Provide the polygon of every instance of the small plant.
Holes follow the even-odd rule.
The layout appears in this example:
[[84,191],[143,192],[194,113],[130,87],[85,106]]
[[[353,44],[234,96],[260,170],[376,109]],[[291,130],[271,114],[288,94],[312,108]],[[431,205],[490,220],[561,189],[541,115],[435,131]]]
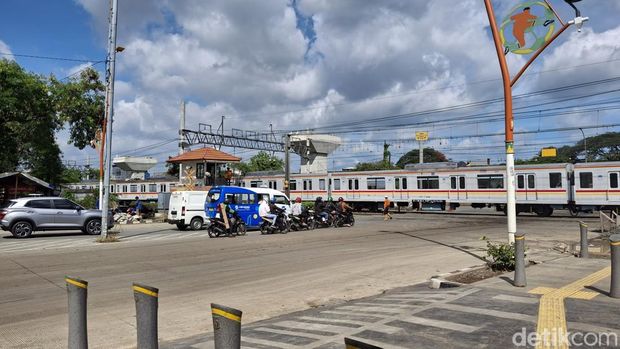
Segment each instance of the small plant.
[[487,237],[482,237],[482,240],[485,240],[487,244],[486,255],[485,259],[488,265],[492,270],[497,271],[513,271],[515,268],[515,248],[514,244],[510,243],[494,243],[490,241]]
[[109,232],[106,238],[104,238],[98,237],[96,241],[99,243],[104,243],[119,242],[118,233],[113,232]]

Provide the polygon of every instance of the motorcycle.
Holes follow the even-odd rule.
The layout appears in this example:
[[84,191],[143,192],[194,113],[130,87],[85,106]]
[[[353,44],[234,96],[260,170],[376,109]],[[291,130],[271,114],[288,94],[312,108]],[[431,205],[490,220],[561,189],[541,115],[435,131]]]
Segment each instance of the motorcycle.
[[272,222],[267,219],[263,218],[263,219],[259,227],[261,234],[267,234],[280,233],[285,234],[289,232],[291,228],[291,224],[286,213],[284,209],[279,209],[277,213],[276,222],[275,226],[272,227]]
[[348,210],[343,212],[342,211],[338,211],[335,216],[333,223],[334,228],[335,227],[342,227],[346,226],[350,227],[354,226],[355,222],[355,219],[353,215],[353,211]]
[[314,217],[312,213],[311,215],[308,211],[304,211],[298,216],[291,214],[289,215],[290,225],[292,230],[299,231],[304,229],[311,230],[315,228]]
[[333,225],[334,217],[334,212],[332,212],[322,211],[328,213],[326,218],[319,213],[312,211],[313,212],[313,216],[314,222],[315,227],[319,227],[323,228],[330,227]]
[[230,228],[230,232],[227,228],[223,220],[217,217],[215,218],[210,218],[210,223],[207,229],[208,235],[212,238],[222,236],[229,236],[229,237],[246,235],[247,229],[245,224],[238,214],[234,211],[228,218]]

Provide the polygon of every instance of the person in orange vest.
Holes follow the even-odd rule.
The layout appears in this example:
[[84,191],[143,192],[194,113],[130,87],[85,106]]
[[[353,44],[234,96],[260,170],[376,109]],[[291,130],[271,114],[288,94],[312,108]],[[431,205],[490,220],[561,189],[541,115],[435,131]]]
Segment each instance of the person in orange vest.
[[388,196],[385,196],[384,202],[384,206],[383,211],[384,221],[386,221],[390,219],[392,219],[392,217],[389,212],[389,209],[391,205],[391,201],[389,200]]

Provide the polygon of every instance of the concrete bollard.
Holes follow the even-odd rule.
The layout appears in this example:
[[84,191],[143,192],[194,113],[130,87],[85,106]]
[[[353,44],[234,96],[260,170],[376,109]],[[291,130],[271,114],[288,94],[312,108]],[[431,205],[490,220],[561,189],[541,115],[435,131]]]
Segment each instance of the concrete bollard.
[[137,349],[154,349],[158,348],[158,289],[153,287],[143,285],[134,283],[133,286],[134,298],[136,306],[137,336]]
[[525,233],[515,233],[515,265],[514,282],[514,286],[521,287],[526,287],[525,262]]
[[589,258],[589,254],[588,233],[588,225],[581,221],[579,222],[580,228],[580,258]]
[[241,321],[242,311],[212,303],[211,305],[214,331],[214,337],[215,349],[239,349],[241,346]]
[[346,349],[383,349],[380,347],[376,346],[359,341],[349,338],[345,337],[344,340]]
[[65,280],[67,286],[68,302],[69,329],[68,332],[68,349],[84,349],[88,348],[87,331],[87,292],[88,282],[67,276]]
[[610,297],[616,298],[620,298],[620,234],[614,234],[609,237],[610,242],[611,254],[611,278],[610,293]]

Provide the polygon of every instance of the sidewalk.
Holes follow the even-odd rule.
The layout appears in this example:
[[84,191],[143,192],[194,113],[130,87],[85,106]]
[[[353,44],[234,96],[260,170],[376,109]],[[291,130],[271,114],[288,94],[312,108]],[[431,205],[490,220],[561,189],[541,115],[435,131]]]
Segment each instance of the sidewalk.
[[[535,347],[527,343],[528,336],[532,337],[546,329],[566,331],[575,335],[574,348],[586,340],[587,344],[579,347],[600,348],[618,347],[613,339],[620,336],[620,299],[609,298],[606,293],[609,289],[609,260],[563,257],[526,268],[528,286],[524,288],[513,287],[510,282],[512,273],[457,288],[429,289],[426,283],[392,290],[380,295],[334,305],[315,308],[245,325],[242,330],[242,348],[344,348],[344,337],[349,337],[384,348],[494,348]],[[160,344],[160,348],[213,348],[212,334]],[[594,337],[606,333],[612,334],[606,343],[599,343],[607,337]]]

